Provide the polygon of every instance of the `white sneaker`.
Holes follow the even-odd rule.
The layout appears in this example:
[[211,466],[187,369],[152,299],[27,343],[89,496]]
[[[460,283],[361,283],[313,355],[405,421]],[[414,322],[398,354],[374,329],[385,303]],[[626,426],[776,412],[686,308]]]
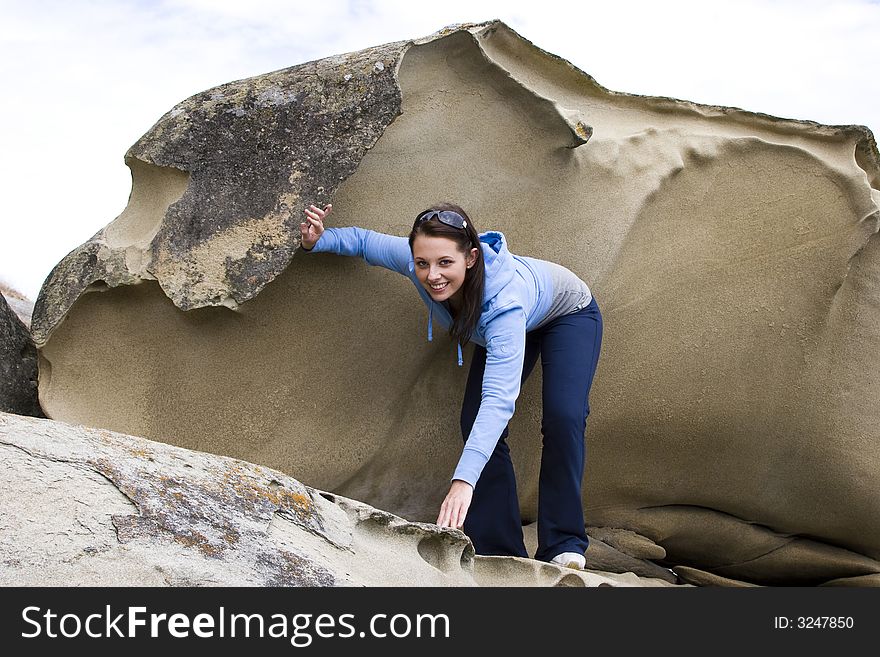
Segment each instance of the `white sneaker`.
[[583,554],[568,552],[564,552],[554,557],[551,561],[551,563],[574,569],[581,570],[585,569],[585,558]]

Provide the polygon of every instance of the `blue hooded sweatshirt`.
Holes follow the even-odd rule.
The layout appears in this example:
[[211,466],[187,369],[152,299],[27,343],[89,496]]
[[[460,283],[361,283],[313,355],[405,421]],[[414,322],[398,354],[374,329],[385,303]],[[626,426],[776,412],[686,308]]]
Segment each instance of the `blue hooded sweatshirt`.
[[[485,282],[481,316],[470,340],[486,348],[487,353],[479,411],[452,478],[463,480],[474,486],[513,413],[519,393],[524,356],[526,332],[538,326],[552,305],[553,289],[551,275],[543,261],[514,255],[508,251],[503,233],[488,232],[479,235],[485,264]],[[348,228],[327,228],[311,251],[362,257],[368,264],[385,267],[408,277],[414,284],[429,310],[428,339],[432,339],[432,320],[434,316],[447,331],[452,326],[452,317],[444,305],[434,301],[418,280],[407,238],[352,227]],[[463,362],[459,345],[459,366]]]

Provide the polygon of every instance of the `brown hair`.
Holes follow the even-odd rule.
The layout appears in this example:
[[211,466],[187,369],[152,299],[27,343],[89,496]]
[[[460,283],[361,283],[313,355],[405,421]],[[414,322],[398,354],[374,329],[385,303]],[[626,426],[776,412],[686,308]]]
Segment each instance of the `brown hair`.
[[443,223],[436,217],[415,224],[409,236],[409,243],[411,251],[415,237],[419,235],[448,238],[456,243],[458,250],[468,256],[472,247],[477,249],[476,262],[466,271],[462,289],[462,302],[461,311],[455,318],[450,330],[451,337],[463,346],[469,341],[478,323],[481,311],[485,277],[485,268],[479,236],[472,222],[466,213],[460,206],[446,202],[433,205],[419,214],[417,218],[431,210],[456,212],[466,220],[466,228],[458,228]]

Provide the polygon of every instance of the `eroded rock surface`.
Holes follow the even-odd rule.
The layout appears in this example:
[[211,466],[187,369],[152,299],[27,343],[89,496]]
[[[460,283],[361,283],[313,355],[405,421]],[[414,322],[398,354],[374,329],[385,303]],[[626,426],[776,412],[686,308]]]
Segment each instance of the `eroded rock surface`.
[[[560,262],[590,283],[605,317],[604,347],[591,396],[584,504],[589,525],[634,531],[666,551],[666,561],[735,581],[774,584],[875,581],[880,569],[880,366],[880,243],[877,238],[880,169],[875,139],[867,128],[786,120],[736,109],[610,92],[567,62],[537,48],[501,23],[448,29],[423,40],[382,46],[233,83],[196,95],[170,111],[127,154],[133,174],[132,200],[124,214],[60,263],[39,295],[33,328],[41,353],[41,401],[50,416],[228,455],[277,468],[310,485],[364,501],[412,520],[433,520],[459,452],[458,411],[467,368],[455,367],[454,347],[442,338],[426,344],[426,312],[404,278],[351,259],[296,253],[298,216],[308,202],[334,201],[333,221],[405,236],[417,211],[444,197],[465,205],[480,230],[503,230],[514,252]],[[510,432],[525,520],[535,518],[540,437],[540,375],[536,371],[518,401]]]
[[572,570],[527,559],[475,557],[471,543],[462,532],[407,521],[364,504],[307,487],[280,472],[225,457],[204,454],[117,433],[0,413],[0,449],[5,467],[0,483],[0,585],[84,586],[663,586],[665,582],[635,576]]
[[38,401],[38,386],[37,353],[28,328],[8,304],[4,295],[0,293],[0,411],[40,417],[44,416]]

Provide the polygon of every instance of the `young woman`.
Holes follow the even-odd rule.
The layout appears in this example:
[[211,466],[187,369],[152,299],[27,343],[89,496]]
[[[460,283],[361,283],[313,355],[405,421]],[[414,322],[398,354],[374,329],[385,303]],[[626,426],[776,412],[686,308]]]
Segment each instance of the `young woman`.
[[584,435],[589,408],[588,397],[599,356],[603,325],[600,311],[587,285],[566,268],[546,261],[510,254],[501,232],[478,234],[463,208],[444,202],[418,214],[408,239],[357,228],[325,228],[323,223],[333,206],[309,207],[300,226],[303,250],[363,257],[369,264],[383,266],[410,278],[428,307],[428,337],[431,341],[434,316],[457,343],[458,363],[462,365],[461,347],[471,340],[475,345],[461,412],[461,429],[465,444],[436,524],[463,529],[471,539],[478,554],[528,557],[524,544],[513,467],[506,439],[519,390],[541,355],[543,378],[542,455],[539,484],[537,559],[582,569],[585,564],[584,553],[588,545],[581,502],[581,485],[585,461]]

